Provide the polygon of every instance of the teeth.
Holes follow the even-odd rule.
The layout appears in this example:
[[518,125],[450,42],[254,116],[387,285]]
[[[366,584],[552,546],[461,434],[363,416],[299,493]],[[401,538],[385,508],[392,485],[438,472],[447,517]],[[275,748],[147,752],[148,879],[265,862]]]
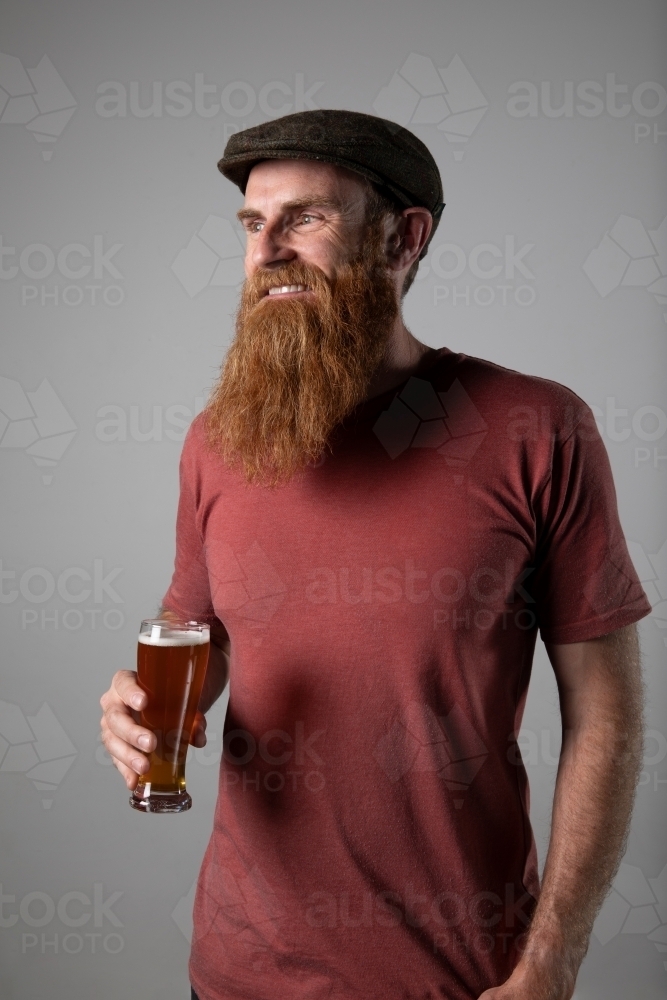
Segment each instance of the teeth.
[[269,288],[269,295],[275,295],[287,293],[292,292],[305,291],[307,290],[306,286],[300,285],[284,285],[286,286],[275,287]]

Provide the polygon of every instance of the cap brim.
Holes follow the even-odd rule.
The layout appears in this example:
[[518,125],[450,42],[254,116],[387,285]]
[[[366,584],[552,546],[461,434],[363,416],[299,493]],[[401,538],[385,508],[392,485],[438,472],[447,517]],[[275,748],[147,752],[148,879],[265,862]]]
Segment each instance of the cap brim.
[[289,149],[274,149],[260,152],[246,153],[223,157],[217,164],[219,170],[224,176],[238,186],[244,195],[250,172],[255,165],[265,160],[274,159],[311,160],[328,163],[346,168],[366,178],[383,189],[388,191],[406,207],[414,205],[414,201],[403,191],[369,168],[342,157],[323,154],[318,152]]

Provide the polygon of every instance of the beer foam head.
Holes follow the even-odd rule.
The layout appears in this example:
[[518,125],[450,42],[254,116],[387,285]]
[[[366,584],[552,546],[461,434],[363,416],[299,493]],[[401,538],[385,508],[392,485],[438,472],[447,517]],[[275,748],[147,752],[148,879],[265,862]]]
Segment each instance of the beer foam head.
[[195,629],[181,629],[169,628],[169,622],[165,624],[153,624],[150,633],[140,633],[138,638],[140,643],[153,646],[168,647],[177,647],[203,644],[209,642],[210,634],[208,629],[203,630]]

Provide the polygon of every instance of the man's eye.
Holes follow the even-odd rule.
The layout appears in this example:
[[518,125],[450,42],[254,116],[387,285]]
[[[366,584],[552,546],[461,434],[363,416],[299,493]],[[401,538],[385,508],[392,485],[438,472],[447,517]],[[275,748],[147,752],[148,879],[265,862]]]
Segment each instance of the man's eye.
[[260,231],[259,227],[263,227],[263,223],[259,221],[252,221],[247,227],[248,232],[254,233]]

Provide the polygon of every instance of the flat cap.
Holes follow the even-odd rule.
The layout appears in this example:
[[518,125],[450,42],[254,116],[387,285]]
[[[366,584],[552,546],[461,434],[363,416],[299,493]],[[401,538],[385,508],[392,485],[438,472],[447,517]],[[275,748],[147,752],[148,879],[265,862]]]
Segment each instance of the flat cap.
[[[391,121],[354,111],[331,109],[315,109],[287,115],[232,134],[218,163],[219,170],[245,193],[249,173],[256,163],[269,159],[310,159],[339,165],[364,176],[400,206],[419,206],[427,208],[433,216],[433,225],[428,243],[432,239],[444,208],[442,182],[436,162],[426,145],[410,131]],[[425,256],[428,244],[423,249],[421,257]]]

